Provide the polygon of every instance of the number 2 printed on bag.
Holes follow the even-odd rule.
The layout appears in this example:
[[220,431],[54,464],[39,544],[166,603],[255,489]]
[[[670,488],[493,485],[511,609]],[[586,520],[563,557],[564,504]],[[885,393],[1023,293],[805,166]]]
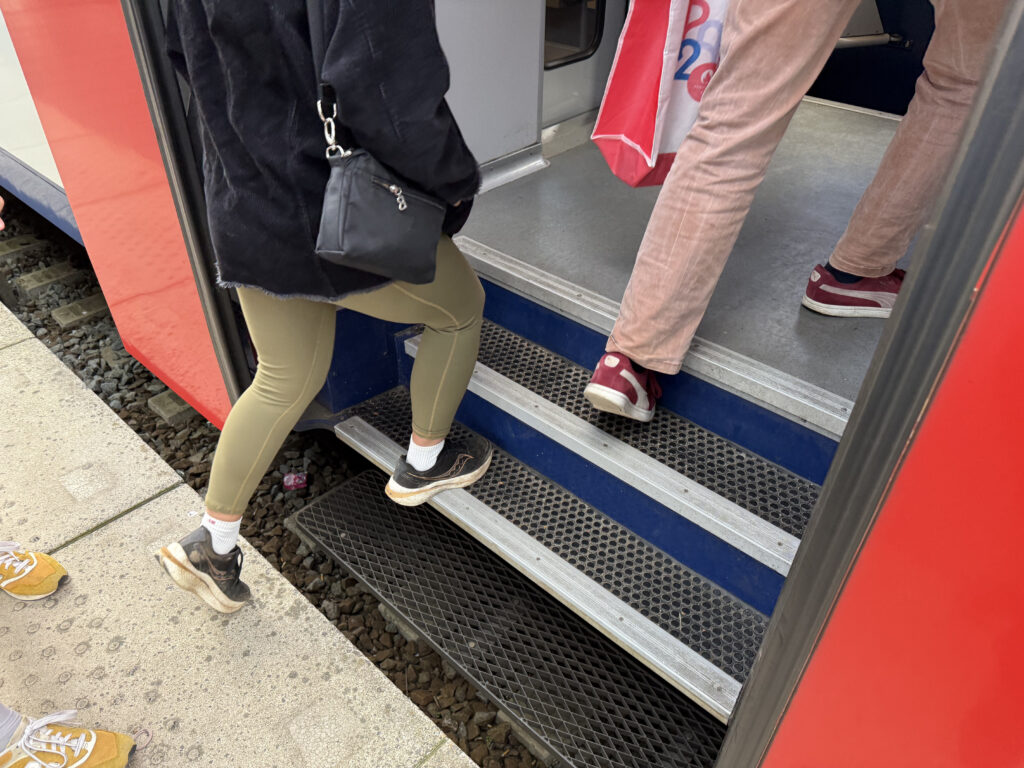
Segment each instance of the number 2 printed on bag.
[[676,72],[674,79],[678,81],[686,81],[688,94],[695,101],[700,101],[707,86],[718,65],[722,36],[722,22],[720,18],[713,19],[709,2],[705,0],[691,0],[678,58],[681,63]]
[[592,137],[615,175],[632,186],[661,184],[672,166],[679,146],[696,121],[704,93],[717,69],[723,43],[723,28],[729,0],[646,0],[630,4],[625,27],[619,41],[615,60]]

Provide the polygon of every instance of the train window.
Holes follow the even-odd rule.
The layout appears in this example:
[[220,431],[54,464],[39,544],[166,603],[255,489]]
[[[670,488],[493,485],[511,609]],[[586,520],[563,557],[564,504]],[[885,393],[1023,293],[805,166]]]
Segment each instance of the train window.
[[600,46],[604,24],[606,0],[546,0],[545,55],[545,69],[553,69],[583,60],[593,55]]

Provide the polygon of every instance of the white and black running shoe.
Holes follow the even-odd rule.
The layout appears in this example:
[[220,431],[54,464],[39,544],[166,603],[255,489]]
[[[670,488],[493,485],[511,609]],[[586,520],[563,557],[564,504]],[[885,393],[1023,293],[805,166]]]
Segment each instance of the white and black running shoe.
[[212,547],[210,531],[201,526],[180,540],[161,548],[157,556],[161,564],[176,584],[183,589],[194,593],[211,607],[222,613],[232,613],[240,609],[251,597],[250,588],[239,578],[244,555],[238,546],[225,555],[217,554]]
[[419,506],[441,491],[469,486],[485,474],[492,460],[493,448],[487,440],[477,436],[471,436],[464,439],[447,440],[433,467],[423,472],[417,471],[402,458],[385,488],[386,495],[399,505],[408,506]]

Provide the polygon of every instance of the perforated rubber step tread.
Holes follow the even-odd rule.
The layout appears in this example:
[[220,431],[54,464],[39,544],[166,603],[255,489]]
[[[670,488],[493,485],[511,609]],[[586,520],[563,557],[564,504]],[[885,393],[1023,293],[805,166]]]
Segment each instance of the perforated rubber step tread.
[[798,538],[802,536],[820,491],[820,487],[663,408],[658,409],[652,422],[646,424],[596,410],[582,395],[592,372],[504,328],[485,320],[482,332],[479,362],[621,441]]
[[[496,449],[490,470],[482,479],[467,489],[472,495],[714,665],[742,683],[753,665],[769,619],[612,519],[502,451]],[[351,409],[346,415],[359,416],[401,446],[407,441],[411,423],[411,414],[408,391],[398,387]],[[458,423],[453,428],[453,437],[470,432]]]
[[295,519],[301,528],[381,599],[404,617],[421,635],[491,699],[529,729],[569,765],[579,768],[649,768],[653,766],[711,768],[724,737],[725,728],[699,707],[603,637],[458,528],[430,509],[398,507],[383,496],[386,475],[371,469],[299,511]]

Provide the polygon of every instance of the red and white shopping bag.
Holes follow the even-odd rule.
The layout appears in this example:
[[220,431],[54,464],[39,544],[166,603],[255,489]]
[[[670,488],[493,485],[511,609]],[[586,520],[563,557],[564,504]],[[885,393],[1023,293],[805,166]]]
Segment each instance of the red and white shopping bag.
[[663,182],[671,166],[676,150],[695,121],[703,92],[718,65],[727,0],[641,0],[631,4],[592,137],[615,175],[631,186],[657,185]]

